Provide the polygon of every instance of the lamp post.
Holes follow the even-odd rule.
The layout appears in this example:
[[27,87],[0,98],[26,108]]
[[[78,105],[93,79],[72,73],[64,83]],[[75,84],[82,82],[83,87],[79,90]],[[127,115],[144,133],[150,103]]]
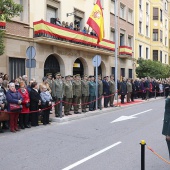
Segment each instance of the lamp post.
[[118,86],[117,88],[118,85],[118,81],[117,83],[118,77],[118,67],[117,69],[118,65],[118,57],[117,59],[118,51],[118,30],[117,26],[118,28],[117,23],[117,8],[118,10],[117,5],[117,0],[115,0],[115,9],[114,7],[115,15],[115,88],[116,92],[115,96],[118,102],[118,90],[117,92]]

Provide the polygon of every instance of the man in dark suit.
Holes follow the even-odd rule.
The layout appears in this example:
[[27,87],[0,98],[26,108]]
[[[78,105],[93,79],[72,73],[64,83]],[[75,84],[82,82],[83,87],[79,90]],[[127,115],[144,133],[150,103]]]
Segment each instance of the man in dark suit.
[[107,108],[108,106],[109,101],[110,97],[109,99],[110,92],[110,90],[109,77],[107,76],[105,76],[103,82],[103,87],[104,101],[104,107]]

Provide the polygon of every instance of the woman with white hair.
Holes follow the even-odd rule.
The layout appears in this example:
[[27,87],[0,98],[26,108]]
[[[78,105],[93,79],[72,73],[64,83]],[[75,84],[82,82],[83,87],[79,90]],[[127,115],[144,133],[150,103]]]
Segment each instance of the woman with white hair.
[[9,89],[6,94],[6,98],[8,103],[8,111],[11,112],[10,115],[10,128],[11,132],[14,132],[19,131],[17,123],[18,122],[18,118],[20,111],[21,113],[22,105],[21,106],[22,102],[23,99],[20,93],[16,90],[15,85],[14,83],[10,83],[9,85]]
[[47,107],[50,107],[52,104],[52,97],[46,86],[47,85],[42,85],[42,90],[40,94],[40,95],[42,102],[42,108],[45,109],[47,109],[43,111],[43,125],[49,124],[49,119],[50,109],[52,109]]

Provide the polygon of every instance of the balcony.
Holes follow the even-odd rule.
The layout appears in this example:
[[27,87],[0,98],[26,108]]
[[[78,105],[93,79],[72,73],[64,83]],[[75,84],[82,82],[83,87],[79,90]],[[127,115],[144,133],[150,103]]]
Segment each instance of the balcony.
[[119,46],[119,58],[126,59],[130,57],[132,57],[132,48],[127,46]]
[[104,39],[103,41],[98,44],[97,43],[97,37],[91,35],[76,31],[66,28],[49,23],[43,20],[41,20],[33,23],[34,27],[34,38],[35,42],[40,43],[54,45],[70,48],[80,50],[95,52],[95,53],[98,52],[102,54],[111,55],[113,55],[113,52],[115,48],[115,43],[111,41],[107,40]]

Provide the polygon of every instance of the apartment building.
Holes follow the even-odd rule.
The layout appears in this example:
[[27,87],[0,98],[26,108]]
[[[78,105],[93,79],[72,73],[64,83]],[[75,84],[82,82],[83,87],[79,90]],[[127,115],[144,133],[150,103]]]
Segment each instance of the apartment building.
[[148,59],[156,61],[159,61],[165,64],[169,64],[169,54],[168,56],[169,48],[169,38],[168,34],[169,30],[168,7],[168,1],[166,0],[138,0],[136,1],[135,2],[135,31],[134,29],[135,37],[135,48],[134,55],[136,60],[140,59],[140,58],[144,59]]
[[[117,23],[118,31],[117,29],[118,35],[118,45],[119,49],[118,58],[118,77],[122,77],[133,78],[134,73],[134,52],[133,54],[134,47],[133,49],[134,43],[134,1],[132,0],[117,0],[117,17],[118,25]],[[111,29],[110,40],[116,41],[115,40],[115,5],[116,5],[114,0],[111,0],[111,8],[110,17]]]
[[[1,57],[0,67],[3,72],[9,74],[11,80],[24,74],[28,74],[28,68],[26,68],[26,59],[27,61],[26,51],[29,46],[34,46],[36,50],[36,55],[34,59],[36,60],[36,67],[31,69],[31,77],[35,77],[38,82],[41,82],[42,77],[49,72],[53,73],[53,75],[57,72],[61,72],[62,76],[78,74],[82,75],[85,74],[90,75],[94,74],[95,70],[92,64],[92,59],[96,54],[101,56],[102,60],[101,65],[98,69],[100,74],[103,76],[114,74],[114,50],[115,46],[114,41],[114,1],[112,0],[107,1],[101,0],[105,22],[105,35],[104,39],[100,44],[96,44],[97,40],[95,36],[88,34],[84,34],[80,31],[72,30],[56,25],[56,18],[60,19],[61,23],[64,21],[79,26],[81,31],[86,26],[88,30],[88,26],[86,24],[96,0],[91,0],[87,1],[81,0],[14,0],[14,1],[23,5],[23,11],[20,16],[12,19],[12,22],[6,23],[6,28],[5,44],[6,48],[5,53]],[[118,24],[119,26],[119,51],[118,55],[119,61],[118,76],[134,77],[132,71],[134,66],[133,55],[133,26],[133,1],[129,2],[123,0],[118,2],[119,8],[120,8],[118,16],[119,20]],[[89,27],[89,32],[92,30]]]

